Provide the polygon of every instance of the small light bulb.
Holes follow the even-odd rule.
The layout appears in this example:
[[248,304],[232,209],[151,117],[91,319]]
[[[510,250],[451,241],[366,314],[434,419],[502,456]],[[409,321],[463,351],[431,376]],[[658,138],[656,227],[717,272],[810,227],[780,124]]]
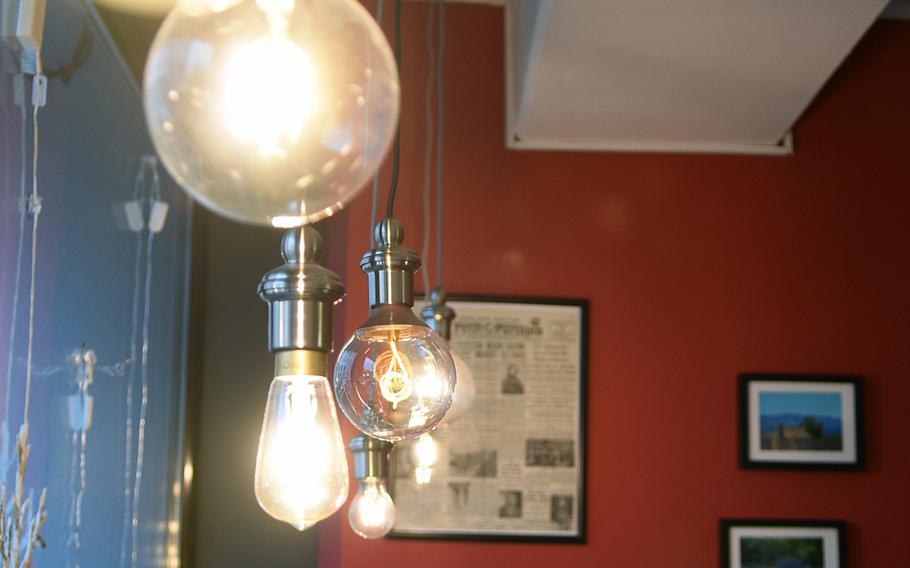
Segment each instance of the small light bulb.
[[363,538],[370,539],[382,538],[389,533],[395,524],[397,512],[393,500],[386,490],[384,482],[377,478],[371,477],[361,481],[359,490],[351,503],[349,511],[349,523],[354,532]]
[[430,432],[421,435],[411,447],[411,460],[415,467],[415,480],[418,485],[426,485],[431,481],[433,467],[437,461],[439,452],[437,443]]
[[443,417],[451,404],[456,382],[455,365],[444,340],[434,333],[405,305],[382,304],[374,308],[369,318],[340,351],[334,373],[335,393],[343,413],[359,429],[367,435],[383,440],[392,441],[414,438],[433,428]]
[[337,511],[347,498],[349,487],[347,461],[340,429],[327,378],[323,376],[298,374],[282,374],[288,366],[288,359],[293,360],[305,351],[282,351],[276,357],[276,375],[271,385],[260,439],[255,472],[255,493],[260,506],[273,517],[289,523],[299,530],[303,530]]
[[419,467],[429,467],[435,464],[438,458],[438,449],[437,444],[431,433],[425,433],[419,437],[416,443],[414,443],[412,450],[412,455],[415,465]]

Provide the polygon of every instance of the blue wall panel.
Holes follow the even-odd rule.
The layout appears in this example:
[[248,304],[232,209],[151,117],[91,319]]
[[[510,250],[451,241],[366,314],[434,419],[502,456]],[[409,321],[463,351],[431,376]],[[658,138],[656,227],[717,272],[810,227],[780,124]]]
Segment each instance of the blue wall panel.
[[[174,565],[178,535],[180,469],[185,371],[187,279],[190,205],[160,166],[160,201],[168,205],[167,219],[160,233],[128,222],[130,209],[147,219],[150,208],[152,163],[142,158],[154,154],[146,134],[138,90],[90,9],[82,0],[49,0],[45,35],[44,64],[50,77],[47,106],[40,110],[38,183],[43,202],[38,232],[32,390],[30,408],[32,458],[28,465],[26,489],[37,494],[46,486],[48,518],[43,533],[47,546],[34,557],[35,566],[101,568]],[[32,132],[29,79],[18,74],[18,56],[5,45],[0,48],[0,404],[0,474],[9,485],[15,482],[15,435],[24,417],[32,221],[21,205],[31,188]],[[87,369],[73,358],[88,348],[96,354],[93,379],[81,392]],[[90,397],[92,409],[89,429],[80,418]],[[144,163],[146,174],[142,184],[135,183]]]

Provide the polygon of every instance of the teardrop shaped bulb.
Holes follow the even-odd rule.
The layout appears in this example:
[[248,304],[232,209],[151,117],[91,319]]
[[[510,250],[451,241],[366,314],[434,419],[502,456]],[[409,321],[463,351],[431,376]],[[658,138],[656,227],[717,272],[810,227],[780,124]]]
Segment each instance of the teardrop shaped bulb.
[[289,523],[299,530],[303,530],[337,511],[347,498],[349,487],[347,461],[335,407],[327,379],[321,376],[289,375],[275,377],[271,385],[260,438],[255,475],[255,493],[260,506],[272,517]]

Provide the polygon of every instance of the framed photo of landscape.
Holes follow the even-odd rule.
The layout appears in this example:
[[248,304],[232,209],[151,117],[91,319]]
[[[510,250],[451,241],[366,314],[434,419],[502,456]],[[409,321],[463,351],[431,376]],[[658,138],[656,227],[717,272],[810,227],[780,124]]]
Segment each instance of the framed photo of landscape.
[[740,452],[740,465],[745,468],[836,469],[856,470],[864,467],[862,380],[860,376],[844,375],[744,373],[739,376]]
[[451,295],[447,304],[456,311],[449,345],[472,372],[475,391],[473,404],[456,419],[415,440],[397,443],[392,462],[391,482],[398,520],[390,536],[401,538],[583,542],[585,537],[585,401],[587,350],[587,301],[550,298],[464,296]]
[[797,568],[847,568],[845,522],[837,520],[757,520],[723,519],[720,523],[720,568],[790,567]]

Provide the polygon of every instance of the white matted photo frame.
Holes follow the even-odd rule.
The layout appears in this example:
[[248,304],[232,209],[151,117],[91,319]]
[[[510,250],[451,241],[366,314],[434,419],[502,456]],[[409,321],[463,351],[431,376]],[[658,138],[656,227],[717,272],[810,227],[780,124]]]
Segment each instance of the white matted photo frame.
[[396,444],[390,485],[397,507],[397,522],[389,538],[585,542],[585,398],[587,369],[588,301],[575,299],[450,295],[448,303],[456,312],[450,346],[472,370],[476,392],[472,406],[462,415],[418,440]]
[[742,468],[859,470],[865,467],[862,377],[852,375],[757,373],[744,373],[739,375],[739,418],[740,464]]
[[720,568],[786,567],[791,568],[847,568],[846,524],[840,520],[745,519],[721,519],[720,524]]

